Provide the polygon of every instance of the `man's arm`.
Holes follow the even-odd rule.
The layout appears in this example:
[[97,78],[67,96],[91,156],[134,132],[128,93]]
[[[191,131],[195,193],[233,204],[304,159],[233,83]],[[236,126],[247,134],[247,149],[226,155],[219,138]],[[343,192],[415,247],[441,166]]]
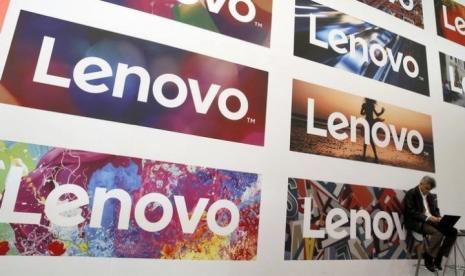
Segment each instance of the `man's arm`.
[[415,220],[419,221],[424,222],[427,220],[427,216],[421,212],[424,210],[417,210],[419,209],[415,206],[415,202],[414,193],[412,192],[408,192],[407,191],[405,200],[406,206],[405,205],[406,211],[406,215],[412,219]]
[[431,198],[430,204],[431,206],[431,214],[436,217],[441,217],[440,214],[440,209],[438,208],[437,195],[438,194],[430,194]]

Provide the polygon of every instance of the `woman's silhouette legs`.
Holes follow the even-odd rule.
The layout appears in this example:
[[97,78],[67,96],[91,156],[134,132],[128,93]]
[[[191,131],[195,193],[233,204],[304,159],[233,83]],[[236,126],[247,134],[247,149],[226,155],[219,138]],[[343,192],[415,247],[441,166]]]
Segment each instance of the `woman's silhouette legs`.
[[[374,155],[376,164],[377,162],[378,164],[379,160],[377,155],[376,146],[372,137],[370,137],[370,142]],[[367,144],[364,143],[363,146],[363,155],[362,159],[365,160],[366,160],[366,154],[367,148]]]

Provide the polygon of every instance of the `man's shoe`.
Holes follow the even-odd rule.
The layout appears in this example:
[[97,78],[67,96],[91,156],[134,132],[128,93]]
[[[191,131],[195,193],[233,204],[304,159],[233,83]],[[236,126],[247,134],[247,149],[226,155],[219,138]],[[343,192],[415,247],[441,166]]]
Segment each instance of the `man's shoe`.
[[434,264],[426,264],[425,262],[425,267],[431,272],[435,272],[436,270],[436,266],[435,268]]
[[437,271],[433,261],[433,257],[429,255],[429,254],[425,252],[423,256],[424,258],[425,267],[430,271],[433,272]]
[[434,265],[437,269],[441,271],[443,269],[442,266],[442,256],[441,255],[437,256],[434,260]]

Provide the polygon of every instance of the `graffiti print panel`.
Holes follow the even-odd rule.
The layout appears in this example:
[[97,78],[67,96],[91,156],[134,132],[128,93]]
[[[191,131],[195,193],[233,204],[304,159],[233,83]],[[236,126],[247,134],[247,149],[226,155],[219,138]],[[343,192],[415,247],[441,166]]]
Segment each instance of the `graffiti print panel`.
[[422,95],[430,96],[425,46],[394,33],[376,26],[313,1],[307,0],[295,0],[296,5],[295,18],[294,56],[316,62],[401,88],[409,90]]
[[285,250],[285,260],[345,260],[368,259],[405,259],[410,257],[406,242],[406,231],[402,225],[403,217],[403,199],[405,195],[404,191],[385,188],[381,188],[347,184],[289,178],[288,187]]
[[[268,73],[263,71],[172,47],[24,11],[21,11],[1,82],[1,102],[26,107],[176,132],[260,146],[264,145],[264,137]],[[253,119],[254,125],[248,122]]]
[[272,0],[166,0],[103,0],[103,1],[123,6],[191,25],[256,44],[269,47],[270,43],[272,8]]
[[260,176],[256,174],[201,167],[98,153],[5,141],[0,141],[0,255],[116,257],[122,258],[225,260],[251,260],[256,259],[261,190]]
[[423,13],[422,0],[356,0],[373,7],[389,14],[405,21],[409,23],[417,26],[423,28]]
[[373,99],[360,97],[317,85],[308,83],[298,80],[293,81],[293,90],[290,151],[321,155],[419,170],[433,172],[435,171],[433,137],[431,116],[401,108],[385,103],[378,102]]

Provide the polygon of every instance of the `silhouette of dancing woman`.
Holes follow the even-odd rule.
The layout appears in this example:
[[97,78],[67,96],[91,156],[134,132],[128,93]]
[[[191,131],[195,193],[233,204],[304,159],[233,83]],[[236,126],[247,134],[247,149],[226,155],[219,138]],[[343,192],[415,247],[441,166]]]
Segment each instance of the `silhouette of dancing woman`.
[[[373,126],[376,122],[383,122],[384,120],[385,119],[379,118],[385,111],[384,107],[383,106],[380,112],[376,111],[376,104],[377,104],[376,100],[368,99],[370,98],[365,98],[365,102],[362,104],[361,111],[360,110],[361,115],[365,115],[365,118],[369,125],[370,133]],[[374,153],[375,158],[375,162],[378,163],[379,161],[376,150],[376,148],[371,132],[369,135],[370,137],[370,143]],[[368,144],[364,143],[363,148],[363,160],[366,160],[366,155],[367,145]],[[362,135],[364,138],[365,132],[364,134],[365,129],[363,127]]]

